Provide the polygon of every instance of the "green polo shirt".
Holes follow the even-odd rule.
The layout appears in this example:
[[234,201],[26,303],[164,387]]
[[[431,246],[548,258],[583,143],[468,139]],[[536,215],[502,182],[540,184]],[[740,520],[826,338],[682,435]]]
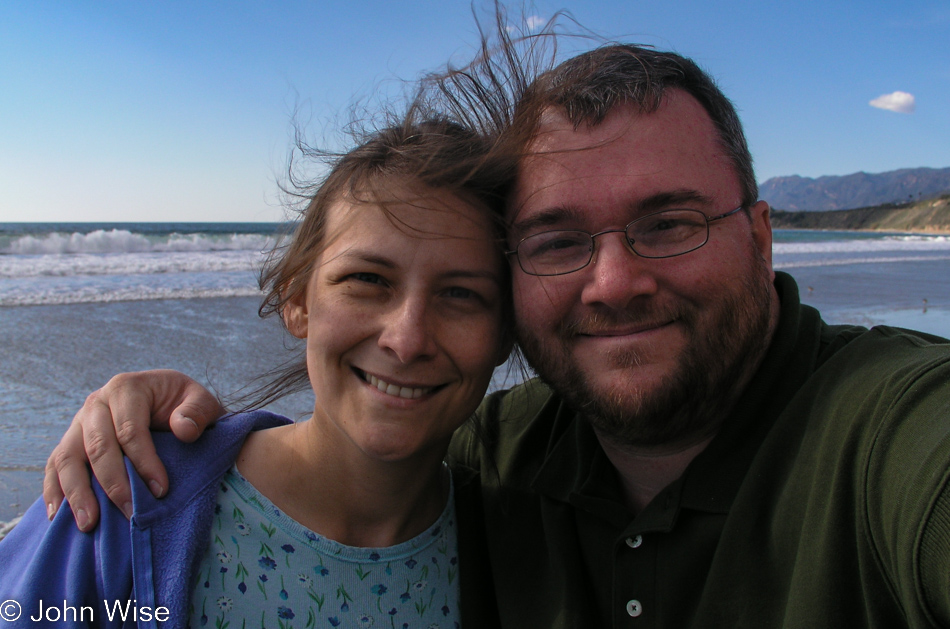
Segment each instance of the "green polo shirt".
[[452,445],[452,456],[480,473],[480,504],[468,508],[484,522],[486,574],[491,574],[502,626],[511,628],[688,627],[950,627],[950,341],[899,329],[825,325],[816,310],[801,304],[792,278],[781,273],[776,281],[782,304],[780,325],[763,365],[711,444],[692,462],[684,474],[635,517],[624,506],[619,480],[588,424],[537,380],[487,398],[480,410],[481,429],[461,431]]

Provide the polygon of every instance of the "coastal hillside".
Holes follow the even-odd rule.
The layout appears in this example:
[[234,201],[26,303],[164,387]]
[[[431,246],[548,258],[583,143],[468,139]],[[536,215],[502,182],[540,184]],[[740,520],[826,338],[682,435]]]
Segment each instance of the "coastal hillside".
[[760,198],[766,200],[772,207],[792,211],[824,211],[871,207],[891,203],[905,203],[917,200],[933,198],[950,192],[950,168],[912,168],[873,174],[862,172],[844,176],[826,176],[814,178],[796,176],[773,177],[760,185]]
[[901,204],[891,204],[847,210],[827,211],[785,211],[773,209],[771,213],[771,221],[773,228],[788,229],[867,230],[932,233],[950,233],[950,193],[937,198]]

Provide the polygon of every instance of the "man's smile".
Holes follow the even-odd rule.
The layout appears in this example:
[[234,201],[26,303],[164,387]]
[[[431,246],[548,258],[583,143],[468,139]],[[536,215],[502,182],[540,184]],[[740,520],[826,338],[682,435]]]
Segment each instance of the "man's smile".
[[579,328],[575,333],[576,336],[597,338],[602,337],[608,338],[613,337],[623,337],[640,335],[661,330],[675,323],[675,320],[662,320],[662,321],[631,324],[622,326]]

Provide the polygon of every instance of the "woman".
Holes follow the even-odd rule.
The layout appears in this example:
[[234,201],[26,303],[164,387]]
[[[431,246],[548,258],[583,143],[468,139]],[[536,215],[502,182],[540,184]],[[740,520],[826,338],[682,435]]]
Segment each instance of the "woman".
[[26,619],[55,623],[65,620],[107,626],[166,619],[173,626],[336,626],[453,627],[481,610],[475,588],[460,591],[458,541],[451,473],[442,461],[451,436],[480,403],[493,370],[509,356],[509,293],[499,217],[505,166],[492,158],[483,138],[439,121],[387,129],[341,158],[312,198],[290,244],[275,254],[261,275],[267,291],[262,312],[277,312],[290,333],[306,342],[306,364],[279,377],[278,387],[286,391],[305,379],[317,399],[310,420],[295,424],[263,411],[237,414],[191,446],[160,439],[159,450],[173,472],[170,495],[157,502],[139,480],[133,489],[132,523],[99,492],[102,522],[91,537],[77,532],[66,508],[49,523],[41,501],[0,545],[0,599],[17,600]]

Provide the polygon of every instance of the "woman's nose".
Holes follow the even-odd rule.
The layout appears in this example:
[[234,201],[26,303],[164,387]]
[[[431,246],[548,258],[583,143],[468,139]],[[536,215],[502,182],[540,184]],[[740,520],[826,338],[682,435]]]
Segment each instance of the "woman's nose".
[[379,337],[379,345],[385,349],[392,351],[402,363],[408,363],[416,360],[434,355],[436,347],[436,343],[428,319],[428,306],[424,300],[408,298],[402,301],[398,306],[389,312],[383,324],[383,328]]

